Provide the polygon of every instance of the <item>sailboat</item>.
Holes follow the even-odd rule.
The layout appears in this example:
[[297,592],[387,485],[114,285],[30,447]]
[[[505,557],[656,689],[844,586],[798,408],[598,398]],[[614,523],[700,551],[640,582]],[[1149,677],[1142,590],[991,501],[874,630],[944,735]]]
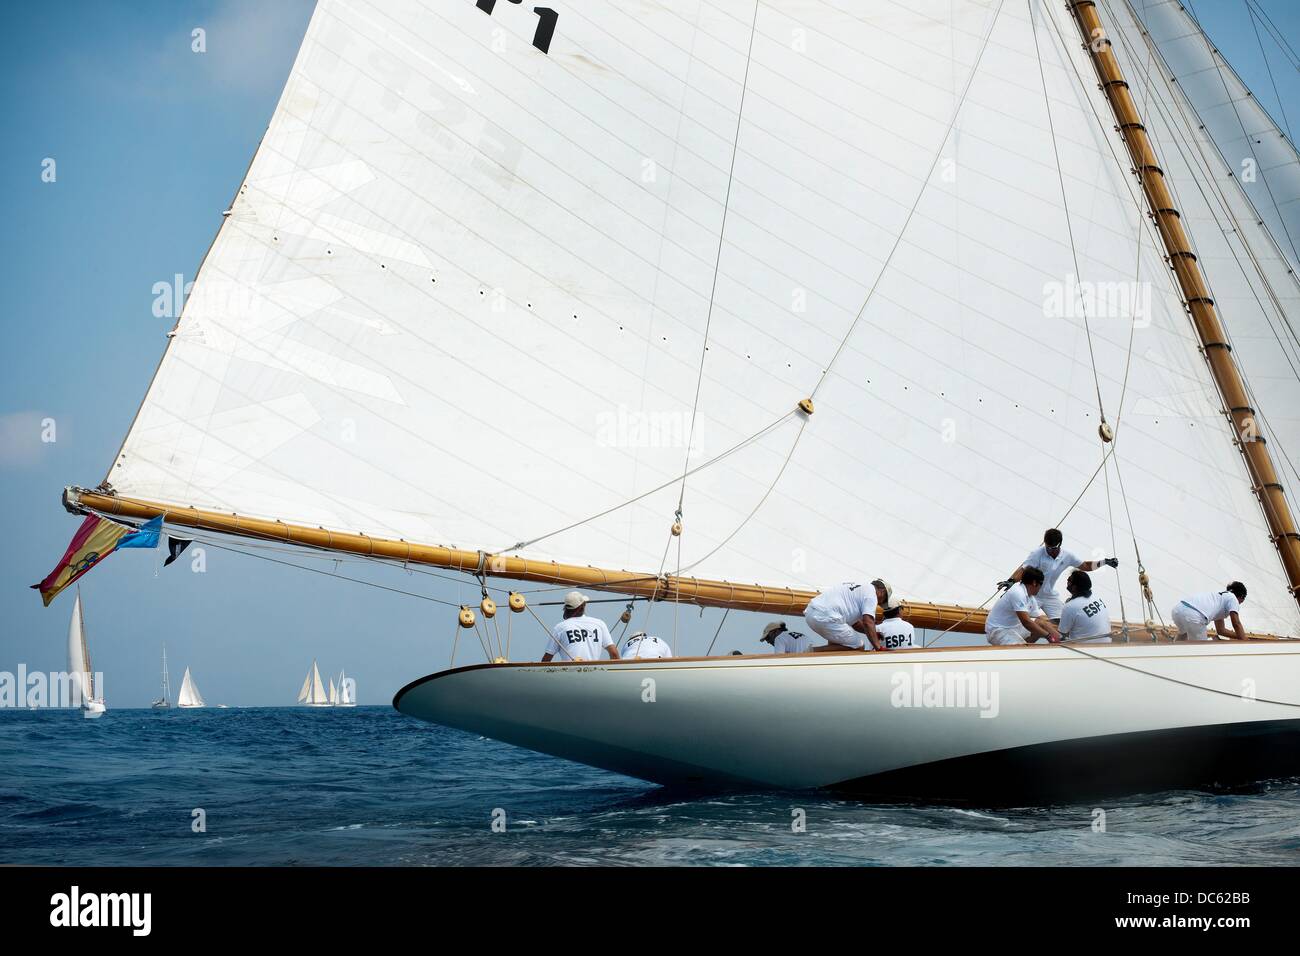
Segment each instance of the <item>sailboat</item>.
[[171,707],[170,698],[170,690],[165,645],[163,645],[162,656],[162,696],[152,702],[151,709],[167,709]]
[[[1299,164],[1295,150],[1179,3],[969,0],[807,5],[789,0],[586,5],[581,13],[500,3],[406,2],[401,17],[369,4],[319,0],[271,122],[216,234],[143,401],[102,484],[64,490],[67,509],[193,529],[266,548],[457,572],[482,590],[481,604],[448,609],[447,631],[481,647],[484,661],[415,679],[393,699],[400,713],[652,781],[710,786],[825,787],[959,799],[996,784],[1020,798],[1230,782],[1300,771],[1300,539],[1288,480],[1300,475]],[[903,617],[946,641],[916,650],[543,663],[509,662],[509,628],[531,627],[529,599],[580,586],[625,596],[647,620],[669,602],[750,614],[755,633],[771,617],[796,617],[822,586],[881,575],[905,595]],[[989,647],[981,637],[994,589],[1049,527],[1060,527],[1078,552],[1120,557],[1095,580],[1114,618],[1115,644]],[[1248,582],[1247,640],[1179,643],[1167,623],[1179,600],[1234,579]]]
[[106,711],[102,690],[97,691],[93,667],[86,639],[82,603],[78,587],[70,622],[68,644],[68,671],[71,681],[77,689],[76,698],[85,718],[97,718]]
[[177,706],[181,708],[201,708],[206,706],[204,701],[191,675],[189,668],[186,667],[177,700]]
[[331,683],[331,693],[327,695],[318,669],[317,662],[313,661],[312,667],[304,681],[297,698],[298,703],[316,707],[331,706],[335,701],[331,698],[337,693]]
[[347,678],[345,672],[341,670],[338,679],[338,695],[337,706],[344,707],[356,707],[355,692],[355,681]]

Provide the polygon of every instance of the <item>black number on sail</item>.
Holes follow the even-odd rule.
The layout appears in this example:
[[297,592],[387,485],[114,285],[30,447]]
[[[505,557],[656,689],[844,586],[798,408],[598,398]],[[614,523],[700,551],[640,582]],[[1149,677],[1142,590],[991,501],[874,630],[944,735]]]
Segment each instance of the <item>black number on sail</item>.
[[[549,48],[558,20],[558,13],[552,9],[543,7],[534,7],[533,12],[538,15],[539,21],[532,42],[533,46],[544,53],[549,53]],[[497,0],[477,0],[476,6],[489,15],[493,13]],[[519,4],[523,0],[508,0],[508,2]]]

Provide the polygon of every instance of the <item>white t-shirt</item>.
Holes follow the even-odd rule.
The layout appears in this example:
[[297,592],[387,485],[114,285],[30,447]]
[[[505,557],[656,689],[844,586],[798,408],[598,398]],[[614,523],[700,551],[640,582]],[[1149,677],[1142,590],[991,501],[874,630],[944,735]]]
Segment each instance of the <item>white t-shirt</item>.
[[600,649],[615,646],[605,622],[587,615],[560,620],[553,628],[545,651],[561,660],[598,660],[601,656]]
[[796,631],[782,631],[776,635],[773,644],[773,651],[778,654],[807,653],[811,651],[814,645],[814,641],[811,637]]
[[1043,590],[1052,592],[1056,592],[1056,583],[1060,577],[1067,569],[1076,567],[1085,562],[1076,555],[1062,547],[1057,557],[1053,558],[1048,555],[1046,545],[1039,545],[1022,563],[1022,567],[1034,567],[1042,571],[1044,577]]
[[1041,610],[1036,599],[1028,594],[1025,585],[1018,583],[1007,590],[999,599],[988,613],[986,621],[986,633],[991,634],[996,629],[1021,625],[1017,612],[1025,611],[1032,620],[1041,615]]
[[1221,592],[1207,592],[1193,595],[1183,598],[1183,602],[1190,605],[1206,617],[1207,622],[1228,618],[1231,613],[1240,611],[1240,605],[1235,595],[1227,591]]
[[622,652],[622,656],[626,658],[671,658],[672,654],[669,645],[657,636],[651,635],[629,637]]
[[900,618],[887,618],[877,625],[876,630],[886,650],[912,647],[917,646],[915,642],[915,629],[911,624]]
[[1104,637],[1109,639],[1111,632],[1111,624],[1106,606],[1101,598],[1094,596],[1088,597],[1072,598],[1063,605],[1059,628],[1060,635],[1063,640],[1085,640]]
[[877,605],[877,599],[875,587],[869,584],[860,584],[847,582],[826,589],[818,594],[809,604],[809,608],[815,615],[841,621],[849,625],[861,621],[864,616],[870,616],[874,618]]

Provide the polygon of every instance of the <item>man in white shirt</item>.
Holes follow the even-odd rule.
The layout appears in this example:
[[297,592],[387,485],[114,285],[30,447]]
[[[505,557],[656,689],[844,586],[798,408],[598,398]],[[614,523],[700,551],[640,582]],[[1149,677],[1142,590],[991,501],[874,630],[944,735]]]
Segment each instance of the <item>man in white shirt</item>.
[[1068,576],[1066,587],[1070,596],[1064,605],[1059,625],[1059,633],[1062,641],[1095,643],[1111,643],[1111,624],[1107,608],[1103,600],[1092,595],[1092,583],[1089,575],[1081,570],[1075,570]]
[[[1177,640],[1203,641],[1211,639],[1207,633],[1209,621],[1214,620],[1217,639],[1232,639],[1245,640],[1246,636],[1239,614],[1240,607],[1245,601],[1247,592],[1244,583],[1233,581],[1223,591],[1200,593],[1183,598],[1171,613],[1172,620],[1178,631]],[[1225,626],[1225,619],[1231,617],[1233,634],[1229,635]]]
[[636,631],[625,640],[622,659],[638,658],[647,659],[673,657],[668,643],[657,636],[649,635],[644,631]]
[[988,612],[986,623],[986,634],[988,643],[996,645],[1019,644],[1036,641],[1041,637],[1046,637],[1052,643],[1059,643],[1060,637],[1051,621],[1043,616],[1035,597],[1039,593],[1044,581],[1043,572],[1035,567],[1022,568],[1020,581],[1011,585]]
[[829,641],[827,645],[814,648],[815,652],[865,648],[864,635],[875,650],[883,649],[875,627],[875,615],[877,604],[888,600],[890,588],[883,580],[877,579],[869,585],[848,582],[823,590],[810,601],[805,612],[805,620],[810,630]]
[[1049,619],[1059,623],[1062,611],[1063,602],[1056,590],[1056,582],[1067,568],[1077,568],[1086,572],[1105,566],[1118,568],[1117,558],[1107,558],[1100,561],[1082,561],[1076,554],[1063,549],[1063,534],[1057,529],[1048,529],[1044,535],[1044,543],[1029,554],[1018,569],[1005,581],[999,583],[999,589],[1008,588],[1022,579],[1023,572],[1028,568],[1036,568],[1044,574],[1044,584],[1037,597],[1038,604]]
[[886,650],[917,647],[914,626],[901,618],[902,601],[892,593],[884,605],[883,619],[876,630]]
[[579,592],[573,591],[566,594],[563,620],[554,625],[541,662],[549,662],[558,654],[561,660],[588,661],[600,659],[601,647],[608,652],[610,659],[619,659],[618,650],[604,621],[586,615],[587,597]]
[[781,654],[790,654],[807,653],[813,651],[813,639],[800,632],[789,631],[785,623],[780,621],[773,621],[764,627],[761,641],[766,642],[772,645],[774,653]]

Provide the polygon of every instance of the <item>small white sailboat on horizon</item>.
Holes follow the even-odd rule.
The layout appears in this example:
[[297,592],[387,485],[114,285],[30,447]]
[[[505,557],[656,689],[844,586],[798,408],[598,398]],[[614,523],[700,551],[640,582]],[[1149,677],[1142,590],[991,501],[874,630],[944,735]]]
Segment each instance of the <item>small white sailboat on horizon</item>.
[[206,705],[191,675],[189,667],[185,671],[181,687],[178,695],[177,706],[183,708],[202,708]]
[[165,645],[164,643],[162,654],[162,694],[161,698],[154,700],[151,705],[152,709],[170,709],[171,705],[170,698],[170,690]]
[[[297,698],[297,702],[308,706],[319,707],[331,706],[334,702],[331,696],[327,694],[322,681],[316,661],[314,660],[311,669],[307,675]],[[336,693],[332,686],[331,693]]]
[[338,680],[338,697],[336,706],[343,707],[353,707],[357,706],[355,696],[355,681],[346,677],[345,671],[341,670]]
[[95,687],[95,677],[86,639],[82,604],[78,587],[70,622],[68,644],[68,670],[74,685],[78,690],[78,697],[83,716],[87,718],[97,718],[107,711],[101,689]]

